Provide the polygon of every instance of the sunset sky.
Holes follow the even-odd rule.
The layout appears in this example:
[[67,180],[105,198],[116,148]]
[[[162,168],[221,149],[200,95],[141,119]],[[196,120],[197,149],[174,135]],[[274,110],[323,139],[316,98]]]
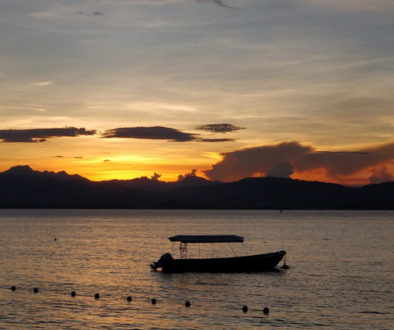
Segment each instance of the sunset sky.
[[171,181],[192,172],[212,180],[231,181],[246,177],[269,175],[356,185],[394,180],[394,0],[388,0],[115,0],[0,0],[0,172],[16,165],[29,165],[36,170],[61,171],[84,176],[92,180],[124,179],[161,174],[160,180]]

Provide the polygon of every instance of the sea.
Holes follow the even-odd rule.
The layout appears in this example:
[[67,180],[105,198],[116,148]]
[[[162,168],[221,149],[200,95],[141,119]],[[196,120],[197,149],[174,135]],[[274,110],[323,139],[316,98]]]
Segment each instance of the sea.
[[[180,210],[0,210],[0,329],[255,329],[260,328],[309,329],[394,329],[394,211],[336,211]],[[166,274],[150,271],[150,264],[168,251],[178,258],[179,250],[178,244],[171,244],[167,237],[181,234],[234,234],[244,236],[244,244],[189,244],[189,257],[202,257],[256,254],[283,250],[287,252],[287,270],[281,269],[281,261],[278,271],[261,273],[200,273]],[[269,308],[269,313],[263,313],[263,308]],[[187,300],[191,306],[184,306]]]

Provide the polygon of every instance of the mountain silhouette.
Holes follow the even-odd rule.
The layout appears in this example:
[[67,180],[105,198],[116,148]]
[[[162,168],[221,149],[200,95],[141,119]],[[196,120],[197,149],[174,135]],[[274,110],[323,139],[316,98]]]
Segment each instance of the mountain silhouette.
[[130,180],[117,180],[94,182],[78,175],[70,175],[64,172],[35,171],[28,166],[15,166],[4,172],[0,172],[0,208],[100,208],[185,209],[394,209],[394,182],[367,185],[360,187],[350,187],[337,184],[272,177],[246,178],[239,181],[228,183],[209,181],[199,177],[191,175],[182,178],[176,182],[165,182],[144,177]]

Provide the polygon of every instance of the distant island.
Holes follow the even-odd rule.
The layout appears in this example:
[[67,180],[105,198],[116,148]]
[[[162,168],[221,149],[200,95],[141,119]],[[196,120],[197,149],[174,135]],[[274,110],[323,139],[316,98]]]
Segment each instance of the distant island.
[[165,182],[144,177],[130,180],[117,180],[94,182],[78,175],[70,175],[65,172],[46,172],[35,171],[28,166],[15,166],[6,171],[0,173],[0,208],[47,208],[84,209],[88,208],[97,209],[279,209],[314,209],[389,210],[394,210],[394,182],[367,185],[360,187],[351,187],[329,183],[295,180],[286,178],[270,177],[246,178],[239,181],[228,183],[207,180],[203,178],[191,175],[174,182]]

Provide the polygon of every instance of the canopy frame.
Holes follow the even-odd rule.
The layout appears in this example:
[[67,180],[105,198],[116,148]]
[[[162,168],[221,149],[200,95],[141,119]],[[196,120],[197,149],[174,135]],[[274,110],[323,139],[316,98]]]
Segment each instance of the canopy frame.
[[245,239],[241,236],[235,235],[179,235],[175,236],[169,237],[170,242],[192,243],[243,243]]
[[[178,236],[169,237],[169,239],[172,243],[175,242],[180,242],[179,251],[180,249],[180,259],[187,259],[187,243],[243,243],[245,239],[241,236],[235,235],[176,235]],[[213,244],[212,245],[212,255],[213,253]],[[200,248],[199,250],[199,257],[200,255]]]

